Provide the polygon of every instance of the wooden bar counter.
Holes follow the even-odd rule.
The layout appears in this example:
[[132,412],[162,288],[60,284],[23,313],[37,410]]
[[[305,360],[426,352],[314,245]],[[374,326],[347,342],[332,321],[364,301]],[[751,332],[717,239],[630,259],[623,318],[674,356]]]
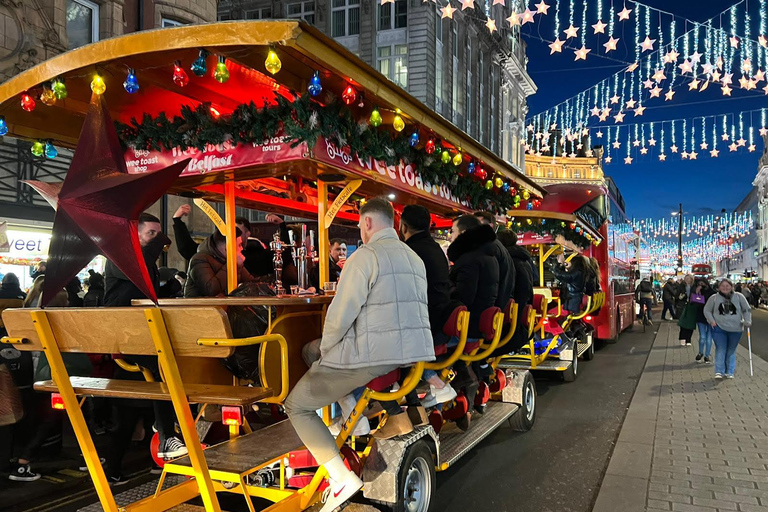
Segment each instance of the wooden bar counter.
[[[306,343],[321,337],[323,324],[327,307],[332,300],[333,296],[317,295],[298,296],[285,295],[279,296],[228,297],[214,298],[188,298],[160,299],[158,305],[163,307],[216,306],[223,308],[241,306],[269,306],[270,318],[268,333],[282,334],[288,345],[289,378],[291,389],[308,369],[302,357],[302,349]],[[262,385],[273,389],[276,396],[281,392],[280,357],[278,344],[267,344],[262,347],[260,361]],[[180,364],[183,378],[188,375],[192,381],[199,381],[201,371],[208,373],[211,383],[223,383],[226,378],[232,379],[221,365],[221,370],[208,366],[202,369],[196,361],[186,361]],[[131,305],[140,307],[155,306],[150,300],[133,300]]]

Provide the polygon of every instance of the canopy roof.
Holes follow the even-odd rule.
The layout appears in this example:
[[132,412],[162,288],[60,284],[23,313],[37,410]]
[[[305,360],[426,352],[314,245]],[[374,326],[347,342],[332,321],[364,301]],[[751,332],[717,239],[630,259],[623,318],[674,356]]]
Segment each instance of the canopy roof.
[[[23,138],[50,140],[57,145],[75,147],[91,95],[90,83],[95,73],[100,73],[106,84],[105,100],[114,121],[127,123],[146,114],[156,116],[164,111],[169,117],[179,114],[182,106],[209,103],[224,116],[241,104],[274,97],[275,92],[289,99],[294,91],[305,92],[314,73],[318,72],[325,89],[340,92],[350,85],[363,95],[364,107],[360,108],[361,117],[375,105],[380,107],[384,123],[391,126],[395,109],[400,109],[409,129],[416,126],[442,140],[446,147],[461,148],[462,152],[496,172],[516,182],[534,197],[543,197],[544,190],[516,169],[318,30],[301,21],[240,21],[149,30],[100,41],[63,54],[46,61],[0,85],[0,115],[4,116],[11,135]],[[221,183],[225,179],[247,180],[292,175],[315,180],[319,172],[340,171],[326,161],[306,162],[294,161],[253,166],[231,173],[181,178],[175,192]],[[212,79],[193,79],[184,87],[177,86],[172,79],[175,61],[180,61],[185,70],[197,58],[202,48],[214,56],[226,57],[231,78],[223,85]],[[33,112],[25,112],[20,105],[21,95],[27,92],[35,98],[56,78],[64,79],[68,93],[67,98],[50,106],[39,103]],[[381,171],[369,170],[366,175],[373,179],[358,190],[365,196],[389,191],[388,183],[380,178]],[[265,71],[265,60],[271,47],[277,50],[283,68],[274,77]],[[141,88],[137,94],[129,94],[121,87],[129,69],[135,69]],[[344,182],[361,177],[363,173],[342,172]],[[409,202],[430,197],[418,194],[410,198],[398,197],[398,201]],[[438,201],[440,213],[451,214],[446,201]],[[208,72],[212,71],[215,61],[208,59]],[[452,213],[467,211],[459,205]]]

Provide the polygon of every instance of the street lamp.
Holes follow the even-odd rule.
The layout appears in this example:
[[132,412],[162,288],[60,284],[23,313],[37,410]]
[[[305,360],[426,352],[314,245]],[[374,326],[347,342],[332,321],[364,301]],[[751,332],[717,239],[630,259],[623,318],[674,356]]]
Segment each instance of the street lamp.
[[683,269],[682,243],[682,236],[683,214],[684,214],[683,209],[682,202],[679,205],[679,211],[675,212],[671,212],[671,216],[677,216],[678,220],[678,273],[682,273]]

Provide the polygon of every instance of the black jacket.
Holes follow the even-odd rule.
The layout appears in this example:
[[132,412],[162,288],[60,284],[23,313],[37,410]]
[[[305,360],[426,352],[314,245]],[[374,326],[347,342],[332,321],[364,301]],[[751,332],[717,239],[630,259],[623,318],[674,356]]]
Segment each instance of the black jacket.
[[[316,290],[321,290],[323,283],[320,283],[319,271],[320,269],[319,264],[315,264],[312,268],[309,273],[309,281],[311,286],[315,287]],[[338,281],[339,277],[342,270],[333,260],[329,258],[329,281]]]
[[178,252],[187,262],[197,253],[198,245],[191,236],[188,228],[181,218],[174,217],[173,220],[173,224],[174,236]]
[[19,299],[24,300],[26,297],[26,293],[18,286],[13,286],[2,284],[0,287],[0,299]]
[[563,304],[563,308],[571,313],[579,313],[581,310],[586,278],[584,274],[581,270],[576,270],[566,271],[563,265],[554,265],[551,270],[555,277],[562,283],[566,285],[567,296]]
[[428,231],[423,231],[412,236],[404,242],[415,252],[424,263],[426,270],[428,302],[428,310],[432,333],[440,333],[452,311],[451,292],[451,285],[448,261],[442,248],[432,237]]
[[451,297],[463,303],[470,311],[469,338],[479,338],[484,337],[479,329],[481,313],[488,308],[495,306],[498,298],[499,280],[499,265],[496,257],[495,232],[490,226],[484,225],[466,231],[457,237],[448,248],[448,258],[454,265],[450,272],[451,290]]
[[664,302],[674,303],[677,290],[677,286],[674,283],[666,282],[662,289],[662,298]]
[[[704,307],[707,301],[710,297],[716,293],[712,288],[706,287],[701,290],[701,295],[703,295],[705,299],[705,303],[703,304],[696,302],[690,303],[696,308],[696,323],[710,324],[709,323],[704,314]],[[692,291],[692,295],[693,293],[696,291]]]
[[499,288],[495,305],[500,308],[504,309],[513,293],[515,286],[516,270],[508,251],[504,245],[497,238],[493,243],[492,249],[498,264],[499,270]]
[[[104,305],[109,307],[130,306],[133,299],[143,299],[147,297],[108,259],[105,270],[106,289],[104,299]],[[141,249],[150,278],[156,293],[159,289],[159,271],[156,263],[165,245],[170,244],[170,239],[161,233],[146,246]]]
[[516,245],[506,246],[515,269],[515,278],[512,296],[518,305],[521,311],[527,304],[532,303],[534,279],[533,270],[533,261],[528,251],[523,247]]
[[[215,244],[211,235],[200,244],[198,251],[190,261],[187,278],[184,290],[184,297],[214,297],[228,294],[227,267],[226,256],[220,253]],[[253,279],[246,269],[238,268],[238,282],[243,283]]]

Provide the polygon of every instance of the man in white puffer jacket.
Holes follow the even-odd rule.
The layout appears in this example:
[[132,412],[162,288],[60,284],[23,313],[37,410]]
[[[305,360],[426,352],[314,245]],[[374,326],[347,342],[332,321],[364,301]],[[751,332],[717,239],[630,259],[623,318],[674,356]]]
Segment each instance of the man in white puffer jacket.
[[299,436],[318,462],[326,467],[331,481],[321,512],[329,512],[339,507],[362,487],[362,481],[344,465],[333,437],[316,412],[376,378],[402,366],[421,361],[433,361],[435,357],[428,313],[426,271],[422,260],[400,240],[394,228],[394,211],[387,199],[373,198],[361,208],[359,225],[364,245],[347,260],[339,282],[337,293],[327,312],[320,349],[321,356],[297,384],[285,402],[286,410]]

